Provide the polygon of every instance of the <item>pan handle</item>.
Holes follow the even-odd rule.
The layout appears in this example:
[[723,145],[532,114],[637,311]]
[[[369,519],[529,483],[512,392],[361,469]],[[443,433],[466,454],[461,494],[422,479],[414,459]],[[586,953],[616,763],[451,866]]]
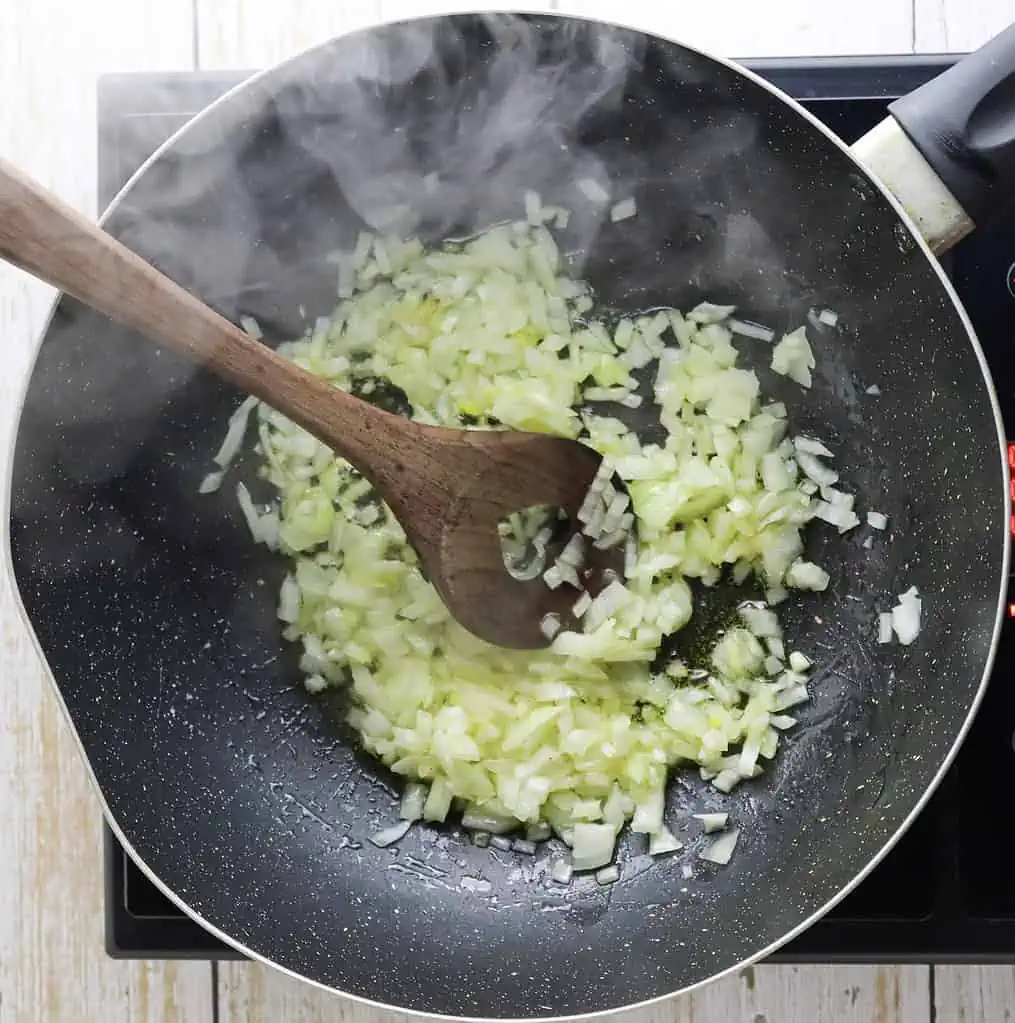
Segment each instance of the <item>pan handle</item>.
[[[961,233],[990,219],[1015,199],[1015,24],[981,48],[917,90],[889,105],[889,112],[910,143],[968,219]],[[910,191],[918,186],[916,178],[899,189],[893,180],[884,181],[908,208],[916,200]],[[881,174],[883,160],[876,152],[865,154],[859,145],[857,154]],[[937,239],[932,237],[927,240],[938,249],[947,247],[958,238]],[[906,149],[897,139],[894,146],[896,163]],[[881,144],[887,144],[888,128],[881,128]]]
[[984,221],[1015,197],[1015,25],[1011,26],[978,50],[915,91],[890,104],[889,111],[975,224]]

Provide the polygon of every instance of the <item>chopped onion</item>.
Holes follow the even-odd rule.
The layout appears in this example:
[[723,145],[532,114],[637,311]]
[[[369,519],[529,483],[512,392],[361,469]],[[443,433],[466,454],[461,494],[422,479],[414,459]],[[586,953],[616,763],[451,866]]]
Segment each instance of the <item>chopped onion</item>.
[[484,879],[467,876],[461,878],[460,885],[464,890],[481,894],[487,894],[492,890],[492,886],[490,882]]
[[891,615],[892,627],[901,645],[909,645],[918,637],[921,627],[921,620],[922,602],[918,595],[916,587],[912,587],[899,597],[899,602],[892,610]]
[[683,845],[667,828],[663,827],[649,835],[649,855],[654,856],[664,855],[682,849]]
[[637,206],[634,197],[629,197],[620,201],[613,205],[610,211],[610,220],[616,223],[634,217],[637,212]]
[[704,833],[709,834],[720,831],[726,827],[728,822],[728,813],[707,813],[703,814],[696,814],[692,817],[702,822]]
[[830,486],[837,482],[839,478],[838,473],[821,463],[816,456],[797,447],[796,461],[804,475],[820,486]]
[[798,651],[793,651],[789,657],[789,666],[792,671],[802,674],[809,670],[811,666],[811,661],[802,653]]
[[770,343],[775,337],[775,330],[747,321],[736,319],[729,319],[727,325],[732,332],[737,335]]
[[[808,698],[803,672],[788,671],[773,609],[762,608],[745,627],[728,628],[704,668],[693,672],[677,659],[654,671],[664,638],[686,626],[695,606],[692,585],[715,586],[726,566],[741,584],[755,577],[771,606],[786,598],[788,582],[822,582],[818,566],[804,567],[804,534],[820,503],[853,513],[850,496],[829,490],[838,477],[817,459],[828,455],[788,439],[786,406],[764,400],[758,375],[738,364],[733,307],[702,303],[685,316],[668,308],[609,324],[597,318],[590,287],[571,278],[551,229],[561,212],[534,194],[525,197],[525,219],[440,248],[363,233],[353,253],[338,260],[342,305],[304,338],[282,346],[282,353],[339,389],[379,393],[387,384],[403,394],[415,421],[448,427],[473,419],[481,430],[495,425],[580,440],[603,459],[581,506],[582,536],[572,536],[554,564],[547,565],[548,523],[528,508],[501,535],[508,570],[575,587],[571,601],[581,631],[556,630],[549,651],[509,652],[481,643],[452,621],[396,521],[365,480],[305,431],[265,405],[256,406],[260,471],[280,499],[263,512],[244,490],[237,493],[253,537],[283,551],[293,580],[278,597],[283,635],[304,645],[300,663],[309,689],[349,686],[348,720],[369,752],[414,784],[426,783],[423,820],[445,820],[455,804],[476,841],[510,851],[509,833],[541,826],[574,847],[582,870],[608,866],[618,833],[633,816],[657,850],[667,844],[660,801],[669,770],[691,762],[720,791],[730,790],[776,755],[788,708]],[[603,570],[604,588],[595,598],[580,585],[586,541],[623,546],[623,576]],[[804,333],[774,346],[784,372],[810,376],[811,355]],[[658,414],[660,433],[648,444],[622,411],[644,395]],[[584,407],[588,395],[614,399],[619,408]],[[417,816],[419,795],[405,792],[407,811]]]
[[834,327],[838,324],[838,315],[835,311],[828,309],[824,309],[819,312],[818,317],[819,322],[827,326]]
[[620,875],[619,869],[615,864],[598,870],[595,875],[597,883],[604,886],[615,883],[619,879]]
[[811,371],[815,368],[815,360],[806,336],[806,329],[801,327],[784,336],[773,349],[771,367],[775,372],[789,377],[806,388],[810,388],[812,381]]
[[225,476],[224,470],[207,474],[202,480],[198,489],[198,493],[204,495],[218,491]]
[[813,563],[800,560],[793,563],[785,576],[787,585],[797,589],[803,589],[817,591],[822,591],[826,589],[830,580],[828,573]]
[[874,384],[867,387],[865,393],[872,396],[880,396],[881,391],[878,385]]
[[878,615],[878,640],[879,644],[886,644],[891,641],[893,632],[893,616],[891,612],[883,612]]
[[618,581],[614,581],[604,588],[593,600],[585,616],[585,626],[587,632],[595,629],[617,613],[630,599],[631,595],[624,585]]
[[734,828],[722,835],[704,850],[700,854],[699,858],[720,865],[727,865],[731,859],[739,838],[739,829]]
[[550,875],[552,880],[558,884],[565,885],[570,884],[573,869],[571,863],[565,859],[558,859],[551,869]]
[[552,641],[562,628],[562,624],[559,615],[554,613],[548,613],[541,618],[540,626],[540,630],[547,639]]
[[572,844],[572,869],[578,871],[594,870],[609,864],[613,857],[616,835],[616,831],[611,825],[579,822],[574,825]]
[[260,400],[253,396],[248,396],[239,406],[230,417],[226,434],[219,449],[212,459],[223,470],[229,467],[241,448],[251,412],[256,408]]
[[744,604],[738,609],[738,613],[752,633],[759,638],[780,638],[781,630],[776,614],[768,609],[749,604]]
[[518,821],[512,818],[491,814],[486,814],[469,809],[462,816],[462,826],[469,830],[485,831],[493,835],[499,835],[511,832],[518,827]]
[[397,824],[381,830],[370,836],[370,841],[376,846],[380,848],[385,848],[401,840],[406,834],[412,825],[413,820],[403,820]]
[[263,332],[259,324],[255,318],[244,315],[239,320],[241,328],[254,340],[263,340]]
[[793,442],[795,449],[798,453],[805,453],[811,455],[832,458],[833,454],[824,444],[816,440],[805,437],[794,437]]
[[587,199],[595,203],[604,203],[608,201],[609,197],[609,193],[597,180],[590,178],[582,178],[577,183],[577,187]]
[[879,512],[869,511],[866,516],[868,524],[875,529],[882,530],[886,529],[888,522],[887,516]]
[[550,589],[556,589],[564,582],[560,564],[553,564],[543,574],[542,579]]
[[417,783],[408,783],[404,789],[400,805],[400,815],[403,820],[414,821],[422,819],[427,790],[424,785]]
[[512,850],[524,855],[534,855],[536,851],[536,843],[527,839],[515,839],[512,843]]
[[584,562],[585,552],[585,542],[581,534],[575,533],[570,539],[561,552],[557,560],[560,563],[568,564],[577,569],[581,568]]

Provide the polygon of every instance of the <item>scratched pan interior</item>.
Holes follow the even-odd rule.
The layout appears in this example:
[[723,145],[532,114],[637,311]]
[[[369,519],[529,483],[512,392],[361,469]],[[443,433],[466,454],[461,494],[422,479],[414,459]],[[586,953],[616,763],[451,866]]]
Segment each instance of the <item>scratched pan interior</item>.
[[[544,876],[559,848],[542,848],[534,860],[474,848],[456,828],[415,827],[395,849],[378,850],[366,838],[396,818],[397,786],[299,685],[294,653],[281,642],[274,609],[284,563],[250,543],[231,493],[195,494],[239,394],[64,298],[45,334],[20,420],[13,469],[11,550],[20,595],[113,818],[136,853],[191,911],[246,949],[332,988],[398,1007],[465,1016],[544,1017],[612,1009],[678,990],[732,966],[786,935],[835,897],[884,847],[922,797],[959,735],[989,658],[1003,564],[1004,492],[990,386],[947,292],[883,199],[820,130],[759,85],[674,43],[561,18],[488,21],[466,16],[385,27],[334,42],[244,86],[196,121],[149,162],[107,219],[107,228],[229,316],[255,315],[272,342],[293,336],[334,303],[333,249],[350,248],[373,202],[404,202],[405,227],[437,240],[519,213],[522,186],[576,209],[565,243],[604,304],[621,311],[708,299],[738,303],[743,315],[780,328],[796,325],[812,305],[837,309],[842,329],[811,332],[818,367],[810,392],[768,372],[760,342],[742,342],[767,392],[787,400],[795,429],[824,438],[861,506],[888,514],[892,534],[863,549],[864,528],[840,538],[818,525],[809,542],[832,575],[828,592],[786,605],[790,643],[817,657],[813,695],[770,772],[728,800],[743,833],[733,862],[723,870],[697,861],[698,839],[682,854],[650,865],[640,839],[621,843],[622,882],[605,889],[586,879],[564,892]],[[924,633],[910,650],[875,645],[874,615],[910,584],[925,594]],[[500,122],[502,145],[478,128],[503,113],[492,99],[521,59],[544,73],[546,104]],[[616,225],[592,216],[573,183],[584,172],[610,175],[617,195],[636,195],[639,215]],[[725,805],[689,773],[674,774],[666,817],[680,832],[682,813]],[[461,889],[464,875],[489,881],[489,893]]]

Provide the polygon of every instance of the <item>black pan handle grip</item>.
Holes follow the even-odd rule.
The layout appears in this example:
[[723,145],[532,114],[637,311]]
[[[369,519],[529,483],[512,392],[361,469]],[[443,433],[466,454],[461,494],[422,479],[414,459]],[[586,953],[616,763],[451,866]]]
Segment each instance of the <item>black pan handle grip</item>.
[[1015,24],[981,48],[916,91],[890,104],[889,110],[900,126],[973,221],[980,224],[1015,200]]

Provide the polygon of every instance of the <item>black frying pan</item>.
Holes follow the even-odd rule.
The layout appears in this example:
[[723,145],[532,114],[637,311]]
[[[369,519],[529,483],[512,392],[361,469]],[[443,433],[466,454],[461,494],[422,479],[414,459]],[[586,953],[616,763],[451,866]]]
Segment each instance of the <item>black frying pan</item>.
[[[573,206],[578,176],[603,174],[637,197],[641,215],[617,225],[573,218],[568,246],[603,302],[624,310],[711,300],[736,303],[744,316],[782,329],[799,324],[814,305],[838,310],[841,330],[811,333],[819,369],[807,397],[783,381],[796,430],[821,436],[837,450],[849,488],[892,519],[893,542],[866,551],[859,531],[826,545],[815,531],[812,551],[833,573],[829,591],[788,606],[788,633],[802,649],[819,652],[813,698],[770,772],[723,800],[691,774],[674,773],[666,814],[728,806],[744,830],[732,864],[712,869],[687,853],[651,865],[632,841],[621,847],[622,881],[609,888],[583,883],[564,893],[523,861],[472,846],[457,827],[415,828],[394,851],[377,849],[365,838],[395,818],[399,783],[357,749],[326,706],[301,690],[294,651],[281,641],[275,610],[284,564],[251,542],[230,495],[195,495],[238,394],[65,298],[58,303],[32,372],[17,437],[11,492],[11,562],[22,601],[119,836],[178,904],[238,948],[334,990],[401,1008],[460,1016],[545,1017],[615,1009],[685,989],[767,952],[806,926],[872,868],[924,802],[964,734],[989,672],[1008,567],[1008,496],[1000,419],[982,354],[942,272],[895,204],[833,136],[779,93],[746,72],[665,40],[575,19],[459,16],[385,26],[340,39],[247,82],[190,124],[143,167],[106,217],[105,227],[230,317],[256,316],[272,342],[291,337],[334,304],[334,269],[323,256],[350,243],[379,207],[404,207],[399,228],[438,241],[517,214],[521,188],[536,188],[547,202]],[[1012,33],[894,109],[906,129],[974,220],[1001,202],[1012,175],[1011,109],[1015,38]],[[874,615],[912,584],[925,596],[923,633],[911,648],[877,646]],[[918,178],[881,165],[914,211],[934,217]],[[926,230],[942,246],[969,225],[954,207]],[[463,875],[488,879],[491,893],[463,890]]]

